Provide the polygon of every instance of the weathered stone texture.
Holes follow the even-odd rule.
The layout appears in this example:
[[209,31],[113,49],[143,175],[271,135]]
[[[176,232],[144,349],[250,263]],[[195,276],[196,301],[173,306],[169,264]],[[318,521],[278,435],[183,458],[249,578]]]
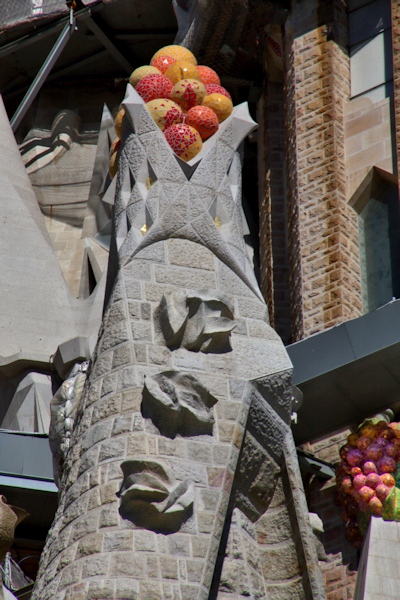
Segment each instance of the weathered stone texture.
[[289,243],[291,274],[293,340],[297,340],[360,315],[361,307],[360,275],[359,271],[357,215],[347,203],[344,137],[344,111],[349,98],[349,59],[345,49],[347,44],[347,16],[344,3],[339,0],[319,3],[318,11],[313,1],[295,2],[286,26],[287,41],[286,64],[286,121],[287,143]]

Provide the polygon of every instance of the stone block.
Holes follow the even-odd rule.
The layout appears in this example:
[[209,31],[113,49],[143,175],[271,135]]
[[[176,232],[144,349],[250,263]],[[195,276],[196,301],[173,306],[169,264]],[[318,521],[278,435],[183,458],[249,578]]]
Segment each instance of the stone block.
[[127,551],[133,551],[133,531],[127,531],[121,530],[119,531],[112,531],[104,533],[104,552]]
[[134,538],[134,547],[136,551],[141,552],[154,552],[156,549],[156,536],[153,532],[142,530],[144,531],[135,531]]
[[92,534],[81,539],[78,545],[77,558],[81,558],[92,554],[101,553],[102,549],[103,540],[103,536],[100,532],[95,534]]
[[165,557],[160,557],[160,565],[161,577],[164,579],[169,579],[178,580],[178,562],[176,559]]
[[115,578],[124,577],[130,577],[142,580],[146,578],[145,569],[145,560],[143,555],[131,552],[112,552],[110,555],[110,571]]
[[121,437],[117,437],[119,438],[112,439],[102,443],[100,447],[99,462],[111,459],[119,458],[123,458],[125,453],[125,439]]
[[175,534],[168,538],[168,550],[170,555],[175,556],[185,556],[190,557],[190,537],[185,535]]

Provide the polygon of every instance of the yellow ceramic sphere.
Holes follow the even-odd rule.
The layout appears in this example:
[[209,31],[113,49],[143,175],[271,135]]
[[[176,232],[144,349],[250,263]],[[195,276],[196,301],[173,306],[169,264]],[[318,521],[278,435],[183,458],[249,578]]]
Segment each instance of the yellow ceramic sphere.
[[114,178],[118,170],[118,152],[114,152],[111,156],[110,158],[109,165],[109,174],[112,180]]
[[206,96],[206,90],[204,85],[201,81],[194,79],[183,79],[176,83],[173,88],[170,95],[171,99],[178,103],[184,111],[187,111],[194,106],[202,104],[203,101]]
[[160,56],[168,56],[177,60],[178,61],[183,60],[192,63],[193,65],[197,65],[197,61],[195,57],[191,51],[181,46],[177,45],[170,45],[162,48],[155,53],[150,62],[150,64]]
[[157,99],[147,102],[146,106],[153,119],[162,131],[166,128],[182,122],[182,110],[179,105],[171,100],[165,99]]
[[177,61],[166,70],[165,76],[169,78],[174,84],[183,79],[195,79],[200,81],[201,78],[196,66],[189,62],[185,61]]
[[116,116],[114,126],[115,124],[115,129],[117,136],[117,137],[121,139],[122,135],[123,121],[125,114],[125,109],[121,108],[117,114]]
[[161,74],[161,71],[157,68],[153,66],[147,65],[139,67],[132,72],[129,79],[129,83],[135,88],[138,83],[146,76],[152,74]]
[[231,100],[225,96],[217,93],[213,93],[205,97],[202,104],[210,108],[214,111],[217,116],[219,123],[222,123],[225,119],[229,117],[233,110],[233,105]]

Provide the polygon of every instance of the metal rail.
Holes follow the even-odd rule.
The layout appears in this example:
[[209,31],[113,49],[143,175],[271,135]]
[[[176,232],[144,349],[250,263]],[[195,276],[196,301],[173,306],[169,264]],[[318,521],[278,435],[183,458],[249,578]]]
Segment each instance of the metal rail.
[[15,132],[29,108],[32,102],[40,90],[44,82],[57,60],[65,46],[76,29],[76,18],[71,14],[71,18],[65,26],[53,47],[36,76],[16,111],[10,121],[13,132]]

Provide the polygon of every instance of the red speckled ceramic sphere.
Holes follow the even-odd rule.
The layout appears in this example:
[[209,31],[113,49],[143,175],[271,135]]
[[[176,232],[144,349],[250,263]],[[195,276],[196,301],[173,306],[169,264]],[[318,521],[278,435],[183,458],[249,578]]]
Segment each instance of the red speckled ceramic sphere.
[[175,154],[176,154],[182,159],[187,162],[196,156],[202,148],[202,143],[200,135],[196,129],[185,124],[177,124],[179,125],[174,125],[166,129],[164,133],[165,137]]
[[170,45],[162,48],[155,53],[152,58],[150,63],[152,66],[154,61],[160,56],[168,56],[177,60],[183,60],[193,63],[191,64],[197,65],[197,61],[195,57],[191,51],[181,46],[177,45]]
[[178,103],[184,111],[187,111],[194,106],[202,104],[203,101],[206,96],[206,88],[200,81],[193,79],[184,79],[179,81],[174,85],[170,95],[171,99]]
[[137,93],[141,96],[146,103],[154,99],[163,98],[169,99],[173,86],[172,82],[164,75],[152,74],[145,77],[137,84],[136,89]]
[[116,134],[119,139],[121,139],[122,135],[123,120],[125,115],[125,109],[121,108],[117,114],[115,118],[115,122],[114,123]]
[[214,111],[218,119],[219,123],[222,123],[225,119],[229,117],[233,110],[233,105],[231,100],[225,96],[217,93],[213,93],[205,97],[203,101],[203,105],[208,107]]
[[156,58],[151,60],[151,66],[155,67],[156,68],[163,74],[167,71],[170,66],[177,62],[175,58],[168,56],[159,55]]
[[131,74],[129,79],[129,83],[135,88],[142,79],[148,75],[153,74],[158,74],[158,75],[162,74],[160,70],[153,66],[146,65],[137,68]]
[[223,87],[221,85],[213,84],[206,84],[206,88],[207,94],[208,95],[216,93],[221,94],[225,96],[231,100],[231,96],[227,90]]
[[182,122],[182,110],[179,105],[171,100],[165,99],[156,99],[147,103],[146,106],[152,117],[162,131],[172,125],[178,124]]
[[195,128],[199,133],[203,141],[204,141],[214,134],[219,129],[219,123],[216,115],[213,110],[205,106],[193,106],[187,113],[185,119],[185,124]]
[[207,66],[203,65],[198,65],[197,68],[201,78],[201,80],[205,86],[206,85],[213,84],[220,85],[220,79],[218,75],[214,70]]
[[116,138],[113,142],[110,147],[110,155],[111,157],[113,153],[114,155],[114,152],[118,152],[120,148],[121,142],[122,141],[118,138]]
[[165,76],[169,78],[174,84],[183,79],[195,79],[200,81],[201,78],[196,66],[191,63],[187,61],[177,61],[172,65],[171,65],[165,73]]

